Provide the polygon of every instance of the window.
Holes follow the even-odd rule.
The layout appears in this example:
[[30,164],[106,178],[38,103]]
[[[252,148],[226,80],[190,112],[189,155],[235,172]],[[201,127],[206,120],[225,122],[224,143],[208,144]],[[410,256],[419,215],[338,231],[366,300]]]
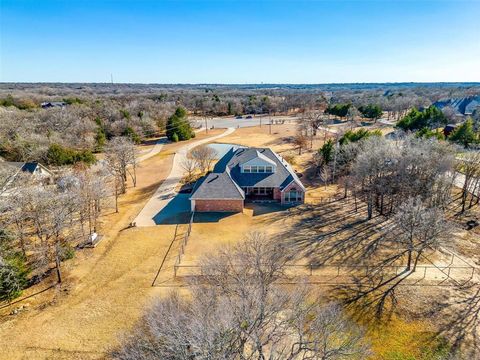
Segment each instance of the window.
[[285,202],[301,202],[302,200],[302,193],[296,190],[291,190],[285,193]]
[[260,165],[253,165],[251,166],[244,166],[242,167],[243,171],[243,173],[272,173],[274,168],[272,165],[266,165],[268,166]]

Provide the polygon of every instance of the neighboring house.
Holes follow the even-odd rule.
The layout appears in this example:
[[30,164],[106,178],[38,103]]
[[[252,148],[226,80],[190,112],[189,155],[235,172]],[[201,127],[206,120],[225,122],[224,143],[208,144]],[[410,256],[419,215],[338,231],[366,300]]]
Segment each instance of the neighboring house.
[[454,98],[437,101],[432,105],[440,109],[442,109],[447,106],[451,107],[455,111],[457,115],[462,115],[469,116],[473,114],[476,110],[480,108],[480,95],[475,96],[471,96],[463,98]]
[[15,167],[20,171],[26,172],[31,174],[40,179],[41,178],[53,177],[53,173],[47,168],[41,164],[36,162],[4,162],[1,164],[6,164]]
[[45,109],[48,108],[56,107],[60,107],[62,108],[66,106],[66,103],[64,102],[42,102],[41,105],[41,107]]
[[36,181],[43,182],[50,182],[53,178],[54,175],[51,171],[41,164],[34,162],[15,162],[1,161],[0,166],[6,166],[10,167],[14,171],[11,171],[12,175],[7,178],[4,184],[0,184],[0,190],[4,190],[10,187],[15,180],[16,177],[22,172],[32,175]]
[[447,137],[461,124],[449,124],[445,126],[443,130],[443,133],[445,137]]
[[201,178],[197,183],[190,198],[192,211],[205,212],[239,212],[243,211],[245,201],[277,202],[286,205],[304,203],[305,188],[289,164],[269,148],[232,148],[216,164],[213,172]]

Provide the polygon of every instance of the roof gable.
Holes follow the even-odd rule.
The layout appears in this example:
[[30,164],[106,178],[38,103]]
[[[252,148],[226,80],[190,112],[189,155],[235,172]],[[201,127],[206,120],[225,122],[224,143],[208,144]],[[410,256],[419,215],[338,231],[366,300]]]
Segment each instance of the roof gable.
[[196,186],[190,199],[196,200],[205,199],[245,199],[245,195],[242,189],[235,183],[227,172],[221,173],[211,173],[205,176],[197,182]]
[[[241,148],[230,151],[215,164],[214,173],[221,173],[229,171],[232,179],[241,187],[272,187],[282,189],[294,180],[298,183],[301,184],[293,169],[285,160],[275,153],[269,148]],[[276,166],[276,171],[273,173],[241,173],[241,164],[245,164],[258,157],[259,154],[266,158]]]
[[257,150],[253,151],[255,152],[251,152],[256,156],[240,164],[241,166],[262,165],[268,165],[277,166],[276,162],[270,159],[262,153],[261,153]]

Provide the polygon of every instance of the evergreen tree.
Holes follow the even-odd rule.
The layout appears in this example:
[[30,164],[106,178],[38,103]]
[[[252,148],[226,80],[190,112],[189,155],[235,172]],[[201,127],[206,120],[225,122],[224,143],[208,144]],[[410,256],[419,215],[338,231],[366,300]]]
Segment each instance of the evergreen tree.
[[173,115],[169,117],[167,123],[166,128],[166,132],[167,138],[173,141],[173,135],[176,134],[179,141],[188,140],[196,135],[195,134],[190,125],[187,118],[187,113],[185,109],[181,107],[178,107]]
[[377,129],[377,130],[370,131],[365,129],[359,129],[355,131],[351,130],[347,131],[340,139],[339,141],[340,145],[344,145],[351,142],[356,142],[367,138],[371,136],[382,136],[382,135],[381,131]]
[[398,127],[404,130],[413,130],[411,131],[419,130],[426,127],[430,128],[430,129],[447,124],[447,119],[441,110],[431,105],[430,107],[422,111],[415,108],[409,111],[408,114],[397,123],[397,127]]
[[381,108],[378,105],[370,104],[366,106],[360,106],[358,109],[365,118],[372,119],[376,120],[381,117],[382,113],[383,113]]
[[457,143],[467,147],[471,144],[478,142],[478,138],[474,131],[472,119],[469,118],[462,124],[455,129],[449,136],[449,140]]
[[326,164],[330,163],[333,159],[334,143],[332,139],[328,139],[318,151],[319,155],[321,156],[322,160],[323,163]]

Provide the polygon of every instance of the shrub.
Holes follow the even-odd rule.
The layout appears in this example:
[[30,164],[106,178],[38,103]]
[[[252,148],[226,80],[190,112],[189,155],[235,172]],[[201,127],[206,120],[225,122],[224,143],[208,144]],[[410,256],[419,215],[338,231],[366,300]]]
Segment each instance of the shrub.
[[63,101],[64,102],[68,105],[77,104],[82,104],[85,102],[77,97],[70,97],[68,98],[64,98]]
[[137,144],[141,142],[140,136],[138,135],[132,127],[128,126],[127,126],[123,132],[122,135],[123,136],[129,137],[135,144]]
[[0,301],[10,301],[21,295],[22,290],[27,282],[26,278],[28,271],[23,256],[16,254],[8,259],[0,259]]
[[441,110],[431,105],[430,107],[422,111],[415,108],[411,110],[408,114],[397,123],[397,127],[398,127],[404,130],[419,130],[425,127],[432,128],[438,127],[440,125],[447,125],[447,119]]
[[348,131],[340,138],[339,143],[342,145],[346,144],[350,142],[356,142],[370,137],[371,136],[382,136],[382,135],[381,131],[377,129],[377,130],[370,131],[365,129],[359,129],[355,131],[350,130]]
[[46,157],[47,157],[47,163],[51,165],[55,165],[59,166],[66,165],[70,165],[74,164],[78,162],[83,162],[87,164],[92,164],[96,162],[96,158],[90,150],[83,150],[79,151],[69,148],[64,147],[58,144],[51,144],[48,149]]
[[469,118],[469,119],[459,126],[452,132],[448,138],[451,141],[463,145],[465,148],[472,144],[478,142],[478,138],[477,134],[475,134],[473,126],[473,120]]
[[345,117],[348,113],[349,108],[350,110],[351,104],[337,104],[335,105],[329,105],[325,111],[325,113],[332,115],[338,116],[341,117]]
[[173,133],[171,141],[172,140],[174,142],[178,142],[179,140],[177,133]]
[[424,138],[428,139],[432,138],[436,138],[439,140],[443,140],[446,138],[445,137],[442,132],[432,130],[427,127],[424,127],[415,133],[415,137],[420,138]]
[[66,243],[61,245],[60,254],[60,260],[63,261],[68,260],[74,258],[75,254],[75,250],[74,249],[70,244]]
[[378,119],[382,114],[382,109],[377,105],[370,104],[366,106],[360,106],[358,109],[365,118],[374,119]]
[[14,99],[11,95],[7,95],[7,97],[2,99],[0,99],[0,106],[8,107],[13,106],[21,110],[29,110],[33,109],[37,107],[37,105],[33,100],[29,99]]
[[96,143],[96,146],[95,151],[99,152],[100,151],[102,150],[106,142],[106,135],[104,129],[100,127],[98,127],[96,133],[95,139]]

